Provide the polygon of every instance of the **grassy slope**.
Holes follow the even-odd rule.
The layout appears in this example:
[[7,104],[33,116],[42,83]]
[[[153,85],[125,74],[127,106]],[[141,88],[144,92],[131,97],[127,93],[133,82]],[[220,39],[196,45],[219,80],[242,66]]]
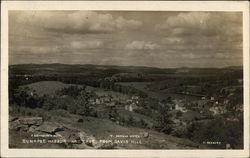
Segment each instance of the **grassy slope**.
[[[94,136],[97,140],[104,139],[110,139],[109,135],[140,135],[141,132],[149,132],[149,138],[142,138],[141,140],[143,144],[139,145],[128,143],[130,144],[121,144],[117,145],[121,148],[132,149],[182,149],[189,148],[187,149],[194,148],[204,148],[204,146],[199,146],[198,144],[194,143],[189,140],[175,137],[161,133],[155,131],[126,126],[121,126],[112,121],[98,118],[88,117],[82,117],[78,115],[71,114],[66,111],[62,110],[56,110],[48,111],[41,109],[33,109],[21,107],[21,115],[17,113],[15,108],[12,108],[12,113],[15,113],[15,117],[26,117],[28,116],[25,114],[30,113],[32,115],[27,117],[36,116],[46,118],[46,121],[54,122],[69,128],[72,129],[76,129],[80,131],[83,131],[88,134]],[[32,133],[29,133],[17,131],[12,131],[11,129],[10,134],[10,147],[21,148],[64,148],[63,146],[56,144],[50,144],[48,145],[44,144],[38,145],[40,144],[22,144],[21,141],[24,138],[28,139]],[[82,118],[84,122],[77,122],[78,118]],[[115,139],[123,140],[123,138],[117,138]],[[136,138],[131,140],[137,140]],[[24,114],[22,111],[25,111]]]
[[[28,113],[34,116],[40,116],[44,117],[49,120],[53,120],[53,122],[57,122],[64,125],[72,128],[76,128],[87,133],[91,134],[98,139],[108,139],[110,134],[115,135],[115,134],[128,135],[140,134],[140,132],[145,132],[145,131],[149,132],[150,136],[149,138],[142,139],[144,145],[126,144],[125,146],[121,145],[121,147],[134,149],[137,148],[150,148],[154,149],[154,148],[158,149],[162,148],[167,149],[190,148],[197,148],[198,145],[188,140],[175,137],[163,134],[155,131],[137,128],[125,126],[121,126],[112,121],[99,118],[87,117],[83,117],[83,123],[76,122],[82,116],[70,114],[67,111],[61,110],[46,111],[42,109],[34,109],[24,108],[24,112],[20,112],[20,115],[16,112],[12,112],[18,117],[23,116]],[[48,94],[53,95],[56,90],[66,87],[71,86],[60,82],[50,81],[42,81],[44,82],[39,82],[27,85],[26,86],[36,90],[39,95]],[[22,136],[26,134],[22,133],[18,133],[11,131],[10,133],[12,138],[10,142],[13,144],[18,144]],[[123,114],[126,115],[134,114],[134,117],[140,117],[139,114],[132,113],[127,111],[123,111]],[[104,90],[88,87],[89,90],[93,90],[105,94]],[[48,146],[44,146],[44,148],[48,148]],[[30,147],[36,147],[35,145]]]
[[27,85],[21,86],[22,87],[28,87],[32,89],[33,90],[35,90],[38,95],[43,95],[45,94],[50,95],[54,95],[56,91],[62,89],[62,88],[66,88],[72,85],[68,84],[65,84],[61,82],[55,81],[40,81],[42,82],[38,82]]

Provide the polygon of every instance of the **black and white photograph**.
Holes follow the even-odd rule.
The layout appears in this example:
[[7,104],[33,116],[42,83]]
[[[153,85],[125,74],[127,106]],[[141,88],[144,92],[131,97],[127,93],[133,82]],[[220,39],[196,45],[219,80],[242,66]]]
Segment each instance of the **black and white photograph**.
[[244,150],[244,91],[250,87],[244,87],[244,83],[243,22],[243,11],[199,11],[115,10],[38,10],[8,10],[8,145],[8,149],[59,149],[80,150],[177,150]]

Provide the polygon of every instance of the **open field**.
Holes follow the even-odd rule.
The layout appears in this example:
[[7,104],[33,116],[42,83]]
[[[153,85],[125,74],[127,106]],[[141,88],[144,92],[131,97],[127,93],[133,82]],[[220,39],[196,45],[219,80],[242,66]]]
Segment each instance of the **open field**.
[[35,90],[36,93],[41,96],[44,95],[54,95],[57,93],[55,92],[64,88],[67,88],[71,86],[81,86],[79,85],[69,84],[65,84],[61,82],[57,81],[42,81],[40,82],[33,83],[26,85],[24,85],[19,88],[22,88],[27,87],[33,90]]
[[166,90],[153,90],[149,88],[152,85],[159,84],[159,82],[119,82],[115,84],[117,84],[133,87],[146,93],[149,97],[154,98],[160,100],[165,100],[169,97],[179,99],[185,99],[187,101],[191,101],[195,100],[200,99],[200,97],[190,96],[191,95],[178,94],[171,92],[166,92]]
[[[19,87],[22,89],[25,87],[27,87],[31,89],[31,90],[35,90],[36,93],[41,96],[44,95],[55,95],[56,93],[56,91],[58,91],[64,88],[69,88],[67,87],[73,86],[82,87],[82,85],[76,84],[66,84],[59,81],[40,81],[42,82],[37,82],[21,86]],[[86,90],[89,92],[94,92],[96,95],[101,96],[110,95],[116,97],[121,97],[125,99],[128,99],[129,97],[130,96],[120,93],[109,90],[105,90],[100,88],[90,87],[92,86],[86,86]]]

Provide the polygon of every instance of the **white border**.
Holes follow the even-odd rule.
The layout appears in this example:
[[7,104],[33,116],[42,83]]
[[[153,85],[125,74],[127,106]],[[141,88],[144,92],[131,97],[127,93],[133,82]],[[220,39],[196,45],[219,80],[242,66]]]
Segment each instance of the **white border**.
[[[101,1],[81,1],[83,2],[75,1],[7,1],[3,1],[1,8],[1,83],[1,156],[6,157],[82,157],[249,157],[249,2],[227,1],[221,1],[217,2],[205,1],[204,2],[198,1],[179,1],[175,2],[171,1],[166,2],[160,1],[151,1],[147,2],[143,1]],[[65,149],[67,150],[59,149],[9,149],[8,145],[8,73],[8,10],[121,10],[154,11],[243,11],[243,49],[244,59],[243,63],[244,67],[244,150],[75,150]]]

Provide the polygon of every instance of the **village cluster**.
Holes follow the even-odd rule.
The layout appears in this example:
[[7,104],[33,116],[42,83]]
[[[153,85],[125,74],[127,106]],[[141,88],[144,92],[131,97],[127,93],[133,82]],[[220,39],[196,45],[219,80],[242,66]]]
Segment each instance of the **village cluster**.
[[[228,112],[226,106],[229,102],[230,97],[233,97],[239,87],[232,87],[228,88],[222,88],[219,96],[208,96],[204,95],[196,96],[196,99],[187,101],[185,97],[181,98],[174,98],[169,101],[163,100],[159,101],[158,105],[165,106],[169,107],[170,112],[173,114],[172,120],[177,127],[180,125],[187,125],[190,120],[197,119],[210,119],[215,116],[220,115],[226,114]],[[103,118],[110,118],[110,111],[114,110],[117,111],[125,110],[134,113],[138,111],[135,111],[144,107],[141,103],[144,98],[134,95],[129,97],[125,97],[117,95],[107,94],[104,93],[103,95],[96,96],[89,99],[89,102],[94,108],[97,112],[97,116]],[[182,118],[176,117],[176,113],[182,113],[181,115],[188,113],[195,113],[199,116],[194,115],[189,118]],[[243,113],[243,105],[238,105],[236,110]],[[193,94],[185,92],[185,95],[193,95]],[[227,119],[236,119],[234,117]]]

